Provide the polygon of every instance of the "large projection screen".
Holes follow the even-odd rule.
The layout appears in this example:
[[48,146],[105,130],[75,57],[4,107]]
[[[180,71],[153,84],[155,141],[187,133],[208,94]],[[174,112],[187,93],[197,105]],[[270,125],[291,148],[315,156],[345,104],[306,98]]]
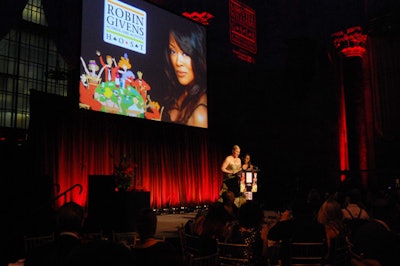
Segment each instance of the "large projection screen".
[[175,123],[202,128],[208,128],[206,40],[206,30],[205,26],[146,2],[137,0],[83,0],[80,67],[79,99],[79,107],[83,109],[163,122]]

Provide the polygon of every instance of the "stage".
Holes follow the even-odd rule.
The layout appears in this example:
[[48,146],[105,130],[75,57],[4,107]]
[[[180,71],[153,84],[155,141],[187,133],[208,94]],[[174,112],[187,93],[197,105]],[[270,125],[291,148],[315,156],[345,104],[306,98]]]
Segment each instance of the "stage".
[[[189,219],[194,219],[198,212],[188,212],[190,213],[176,214],[165,214],[157,215],[157,219],[158,221],[156,235],[159,238],[165,237],[166,238],[178,238],[178,234],[177,230],[178,226],[184,225]],[[277,221],[279,215],[276,211],[272,210],[264,210],[264,222],[269,225]]]
[[157,215],[157,219],[158,221],[157,226],[156,237],[163,238],[161,237],[170,238],[178,238],[178,227],[184,225],[188,220],[193,219],[194,219],[197,213],[195,212],[189,212],[191,213],[177,214],[163,214]]

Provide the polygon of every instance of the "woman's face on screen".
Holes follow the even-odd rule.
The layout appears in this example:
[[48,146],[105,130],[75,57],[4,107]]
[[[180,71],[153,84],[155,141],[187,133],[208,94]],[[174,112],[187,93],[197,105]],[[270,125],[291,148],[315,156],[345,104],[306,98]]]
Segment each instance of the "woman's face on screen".
[[169,39],[170,59],[175,73],[178,80],[181,85],[189,85],[193,82],[194,78],[194,73],[192,67],[192,62],[191,57],[181,50],[175,39],[171,33]]

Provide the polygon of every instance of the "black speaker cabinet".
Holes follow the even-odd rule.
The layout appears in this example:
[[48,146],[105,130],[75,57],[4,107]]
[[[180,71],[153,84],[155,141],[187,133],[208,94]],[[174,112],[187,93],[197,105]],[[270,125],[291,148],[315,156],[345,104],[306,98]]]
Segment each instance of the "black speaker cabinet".
[[122,232],[136,230],[136,222],[139,211],[143,208],[150,208],[150,192],[138,192],[134,191],[124,192],[116,192],[112,175],[90,175],[89,178],[88,211],[88,224],[89,230],[94,231],[102,230],[108,232],[112,230]]

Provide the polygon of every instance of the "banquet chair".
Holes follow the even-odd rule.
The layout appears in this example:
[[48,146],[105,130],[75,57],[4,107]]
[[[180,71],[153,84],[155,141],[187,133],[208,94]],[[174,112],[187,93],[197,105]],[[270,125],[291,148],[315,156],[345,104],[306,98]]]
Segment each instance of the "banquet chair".
[[183,224],[179,226],[178,225],[177,230],[178,236],[180,245],[182,258],[184,258],[185,254],[185,237],[184,239],[185,235],[184,236],[185,232],[185,229]]
[[199,236],[186,233],[184,235],[184,248],[185,252],[196,255],[200,253],[200,238]]
[[217,266],[218,264],[218,253],[213,253],[213,254],[201,256],[195,256],[194,254],[190,254],[188,258],[188,263],[183,265],[194,266]]
[[291,242],[289,246],[290,246],[290,259],[291,265],[295,266],[306,265],[322,265],[325,252],[325,246],[324,242]]
[[45,244],[49,242],[54,241],[55,237],[55,234],[53,233],[49,233],[51,234],[33,236],[29,236],[25,235],[24,238],[24,243],[25,251],[29,251],[31,249]]
[[251,265],[251,258],[252,260],[251,251],[251,247],[247,244],[228,243],[217,240],[218,260],[218,265],[223,266],[246,266]]
[[190,261],[194,260],[197,257],[199,257],[200,249],[200,240],[199,236],[190,234],[188,234],[185,230],[184,226],[179,226],[178,229],[178,234],[180,242],[182,258],[185,265],[189,265]]

